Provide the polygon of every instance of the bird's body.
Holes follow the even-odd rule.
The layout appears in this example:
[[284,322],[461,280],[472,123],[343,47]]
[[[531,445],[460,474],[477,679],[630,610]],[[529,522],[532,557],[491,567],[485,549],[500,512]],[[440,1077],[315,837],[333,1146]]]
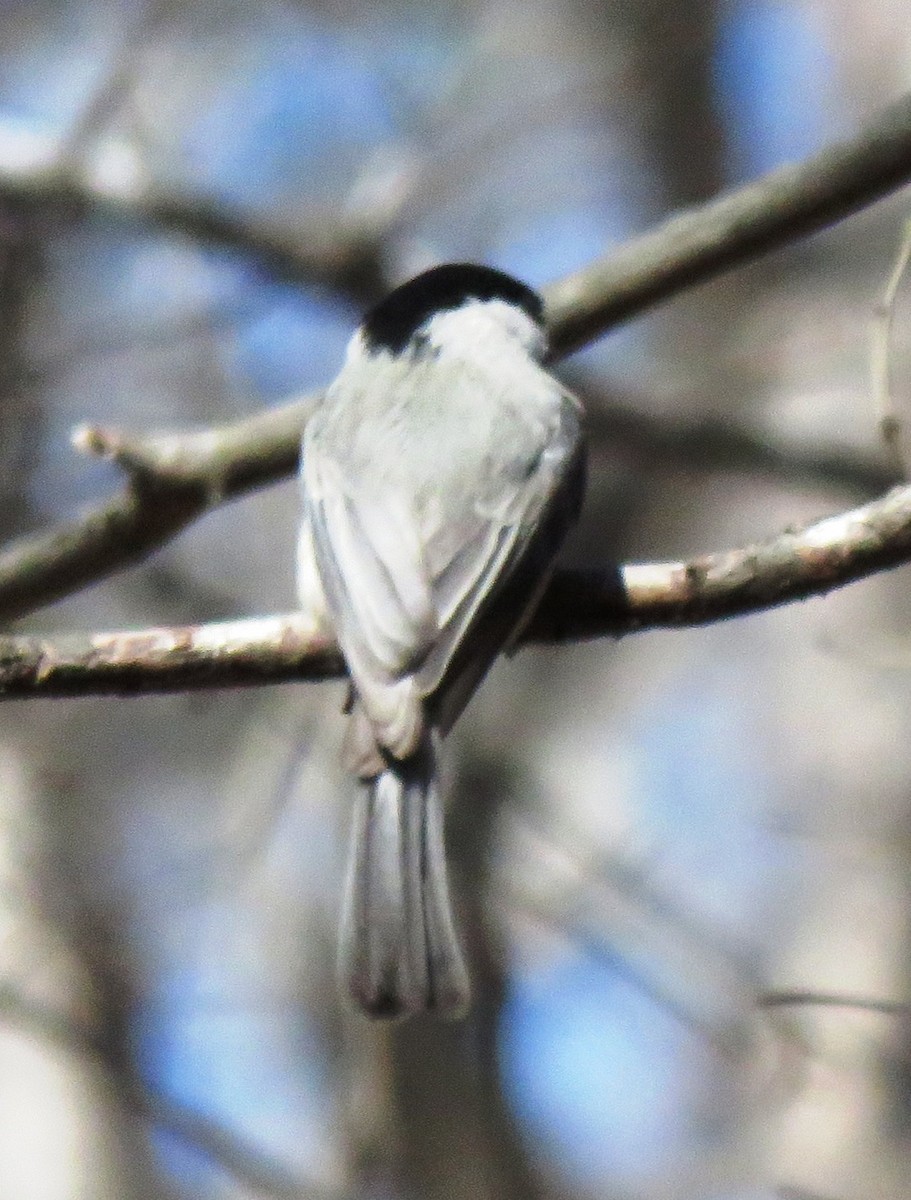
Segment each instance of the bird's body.
[[299,550],[299,588],[302,605],[331,621],[350,670],[353,690],[349,763],[368,784],[356,821],[342,944],[342,969],[359,1004],[372,1015],[402,1015],[427,1008],[451,1014],[465,1005],[468,984],[449,913],[435,765],[435,734],[446,732],[533,604],[581,501],[584,463],[578,404],[539,364],[545,349],[540,302],[525,286],[486,268],[456,264],[426,273],[400,288],[370,314],[350,342],[345,364],[307,428],[303,446],[304,515]]

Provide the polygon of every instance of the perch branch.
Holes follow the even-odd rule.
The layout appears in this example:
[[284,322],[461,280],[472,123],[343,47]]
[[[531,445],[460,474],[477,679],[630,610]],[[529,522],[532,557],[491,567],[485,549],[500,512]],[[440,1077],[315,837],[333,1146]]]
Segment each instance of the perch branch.
[[[555,642],[621,635],[641,630],[701,625],[818,595],[911,559],[911,487],[902,486],[863,506],[751,545],[682,562],[627,565],[610,571],[562,571],[555,576],[527,632],[526,641]],[[0,637],[0,698],[127,694],[327,679],[344,675],[343,662],[333,642],[317,635],[304,614],[295,614],[222,623],[126,632],[65,635],[58,638],[23,636]]]

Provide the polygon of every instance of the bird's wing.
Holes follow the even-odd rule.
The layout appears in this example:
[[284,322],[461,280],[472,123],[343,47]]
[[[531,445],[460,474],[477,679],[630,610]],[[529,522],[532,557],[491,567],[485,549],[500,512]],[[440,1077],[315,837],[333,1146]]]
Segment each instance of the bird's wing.
[[[416,746],[423,724],[423,700],[445,684],[446,669],[487,603],[524,558],[548,510],[557,508],[580,454],[581,438],[578,407],[575,399],[563,394],[553,408],[552,427],[546,430],[527,462],[511,463],[509,472],[494,472],[483,494],[472,493],[470,482],[449,510],[431,505],[416,514],[411,498],[371,473],[367,479],[346,477],[334,455],[325,451],[321,438],[304,439],[304,491],[317,563],[343,651],[360,699],[381,743],[399,758]],[[577,513],[571,504],[559,531],[560,539]],[[491,661],[500,647],[491,647]]]
[[520,581],[519,595],[511,597],[505,626],[498,622],[497,645],[490,647],[478,675],[478,680],[525,615],[525,608],[535,597],[536,586],[546,573],[570,525],[576,521],[581,500],[582,440],[579,407],[574,398],[561,392],[560,403],[540,452],[522,464],[519,473],[501,479],[502,491],[497,504],[476,505],[476,524],[434,579],[434,598],[439,619],[439,633],[417,673],[422,695],[429,696],[449,685],[448,672],[458,649],[471,636],[474,650],[481,652],[473,633],[483,613],[512,580]]

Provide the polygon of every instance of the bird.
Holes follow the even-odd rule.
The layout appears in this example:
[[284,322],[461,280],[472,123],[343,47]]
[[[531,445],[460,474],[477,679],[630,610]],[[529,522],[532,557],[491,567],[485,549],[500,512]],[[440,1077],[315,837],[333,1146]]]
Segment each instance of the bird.
[[298,600],[303,610],[337,638],[350,678],[343,754],[346,767],[359,779],[340,924],[338,972],[341,986],[356,1008],[373,1019],[399,1019],[426,1012],[447,1019],[464,1015],[470,1003],[470,983],[452,912],[444,848],[440,745],[499,654],[513,648],[549,580],[559,548],[579,515],[585,486],[585,440],[580,402],[547,370],[547,338],[543,299],[520,280],[486,265],[458,262],[432,267],[397,287],[368,312],[351,338],[340,370],[305,427],[302,443],[302,510],[297,559]]

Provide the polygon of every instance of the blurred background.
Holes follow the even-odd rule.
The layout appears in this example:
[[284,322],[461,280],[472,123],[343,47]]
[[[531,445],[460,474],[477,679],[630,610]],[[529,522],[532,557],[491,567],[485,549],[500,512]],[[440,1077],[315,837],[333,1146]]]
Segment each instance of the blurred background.
[[[0,713],[0,1196],[5,1200],[192,1198],[623,1200],[872,1200],[907,1196],[911,1122],[911,653],[907,570],[897,570],[828,598],[704,629],[524,652],[495,670],[451,739],[450,866],[477,998],[466,1023],[372,1027],[347,1011],[335,991],[335,932],[351,792],[338,767],[342,684],[114,701],[81,700],[5,705]],[[604,5],[576,0],[283,0],[5,0],[0,7],[0,535],[6,540],[64,518],[119,485],[115,469],[74,455],[67,434],[78,421],[171,430],[227,421],[326,384],[363,306],[416,270],[453,257],[486,261],[540,286],[672,213],[853,131],[911,83],[911,25],[904,0],[644,0]],[[593,565],[722,549],[858,503],[894,479],[878,446],[869,378],[871,314],[895,255],[909,200],[900,194],[848,222],[674,301],[560,365],[590,411],[593,467],[585,518],[566,559]],[[17,630],[95,629],[268,613],[292,609],[297,486],[291,481],[212,514],[148,563],[14,625]],[[892,364],[896,395],[911,400],[909,304],[899,297]]]

